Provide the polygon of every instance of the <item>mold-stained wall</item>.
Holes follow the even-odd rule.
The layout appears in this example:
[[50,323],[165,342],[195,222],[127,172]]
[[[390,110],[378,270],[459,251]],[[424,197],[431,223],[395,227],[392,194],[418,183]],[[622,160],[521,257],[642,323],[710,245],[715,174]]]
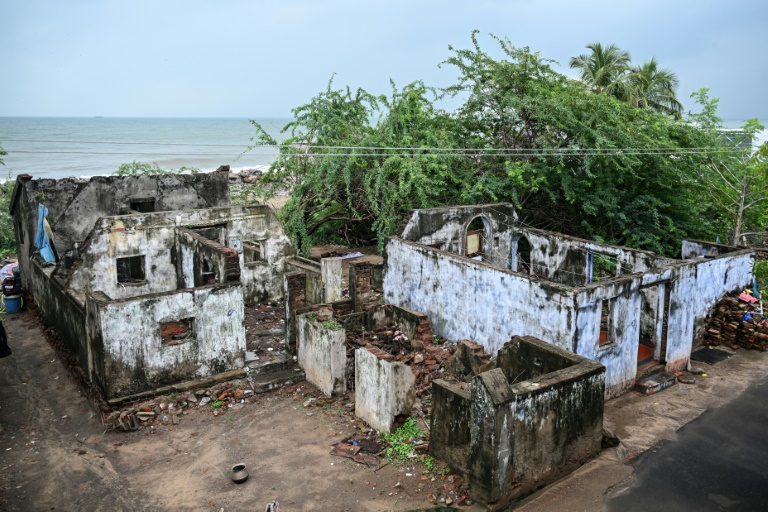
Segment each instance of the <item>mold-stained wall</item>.
[[[417,210],[402,233],[409,239],[389,238],[385,250],[384,298],[387,302],[427,313],[435,334],[451,339],[471,338],[492,353],[499,349],[499,341],[514,335],[531,335],[606,365],[606,398],[616,396],[633,387],[637,375],[638,349],[641,337],[655,345],[654,359],[665,364],[668,371],[678,371],[687,365],[697,330],[703,327],[709,308],[721,297],[751,283],[751,251],[718,246],[709,251],[710,244],[700,242],[684,244],[683,254],[707,256],[692,260],[674,260],[643,251],[597,243],[535,229],[508,226],[511,242],[509,259],[500,266],[497,262],[478,262],[431,246],[438,237],[456,241],[466,226],[461,221],[477,212],[464,207]],[[594,259],[598,256],[607,256],[616,263],[615,276],[590,283]],[[518,245],[523,236],[530,247],[530,274],[508,270],[520,267]],[[607,342],[600,343],[603,302],[609,305]],[[495,212],[491,209],[485,212],[493,222]]]
[[296,315],[297,343],[298,363],[305,372],[307,380],[317,387],[326,395],[343,394],[346,390],[346,368],[347,364],[346,345],[346,331],[333,321],[328,328],[311,314]]
[[514,335],[531,335],[572,351],[576,320],[572,297],[568,295],[567,287],[553,283],[537,282],[521,275],[480,262],[399,239],[391,238],[387,241],[385,257],[384,297],[386,302],[422,312],[428,316],[434,332],[448,339],[470,339],[482,345],[487,352],[495,353],[507,339]]
[[391,432],[396,416],[403,414],[410,414],[416,395],[415,386],[415,376],[410,367],[399,361],[389,360],[385,358],[383,353],[372,347],[366,347],[355,350],[355,415],[365,421],[375,429],[386,433]]
[[[244,363],[245,338],[242,290],[238,284],[223,284],[120,300],[105,300],[92,295],[88,297],[93,318],[89,314],[89,320],[96,323],[89,328],[101,334],[90,342],[94,344],[101,342],[103,351],[103,366],[97,365],[95,379],[108,399],[121,397],[182,381],[195,379],[242,367]],[[163,344],[161,338],[161,324],[194,318],[194,329],[191,337],[174,344]]]
[[432,415],[430,454],[452,463],[468,477],[476,497],[497,509],[561,477],[599,453],[602,439],[604,380],[604,366],[530,337],[513,338],[498,354],[498,367],[482,373],[473,379],[469,388],[440,380],[434,381],[433,410],[441,413]]
[[461,206],[415,210],[403,230],[401,238],[405,240],[466,256],[466,233],[472,222],[478,218],[483,221],[484,253],[483,260],[503,268],[509,268],[512,233],[511,229],[518,218],[513,205],[500,203],[474,206]]

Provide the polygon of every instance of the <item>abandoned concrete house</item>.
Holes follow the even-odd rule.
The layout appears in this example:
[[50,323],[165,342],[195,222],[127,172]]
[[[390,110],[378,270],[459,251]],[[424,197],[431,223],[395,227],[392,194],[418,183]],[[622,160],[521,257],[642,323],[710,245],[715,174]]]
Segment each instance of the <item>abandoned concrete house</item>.
[[279,299],[283,294],[283,261],[293,250],[275,213],[267,206],[231,207],[227,173],[196,174],[125,177],[95,177],[88,179],[34,179],[26,174],[18,177],[10,206],[15,225],[19,260],[24,287],[32,293],[47,322],[53,326],[76,357],[87,379],[96,384],[107,399],[114,399],[170,384],[243,368],[245,345],[243,303],[257,299]]
[[[604,400],[625,393],[646,373],[684,369],[711,307],[723,295],[751,284],[752,251],[703,242],[683,241],[682,260],[666,258],[644,251],[593,242],[522,226],[512,205],[504,204],[415,210],[399,236],[387,239],[383,266],[361,261],[349,263],[348,298],[342,295],[342,259],[313,260],[296,257],[275,213],[267,206],[230,207],[226,173],[49,180],[18,176],[11,204],[23,283],[78,360],[87,378],[98,386],[107,399],[117,399],[163,386],[243,368],[245,361],[244,302],[285,299],[285,343],[311,382],[328,395],[355,389],[355,414],[379,431],[391,431],[399,415],[408,415],[422,392],[432,394],[430,453],[467,475],[478,498],[488,503],[504,504],[555,480],[600,451]],[[440,337],[453,343],[450,350],[435,342]],[[374,300],[373,289],[381,290],[383,300]],[[397,348],[388,353],[380,341]]]
[[[369,263],[350,264],[349,298],[324,304],[319,289],[320,270],[307,268],[286,274],[286,302],[288,325],[296,325],[288,340],[297,344],[299,361],[310,380],[328,394],[354,388],[356,414],[379,430],[390,431],[399,414],[408,414],[416,396],[430,386],[432,397],[430,453],[466,474],[478,499],[501,506],[553,481],[600,452],[603,401],[628,391],[645,375],[654,376],[684,369],[710,309],[722,295],[751,285],[752,251],[703,242],[683,241],[681,260],[662,257],[649,252],[593,242],[519,225],[512,204],[414,210],[401,235],[387,239],[381,283],[384,304],[370,303],[370,292],[378,275]],[[435,336],[459,341],[452,362],[445,358],[443,349],[432,345]],[[461,379],[450,381],[440,378],[438,367],[452,365]],[[376,338],[391,344],[399,338],[409,343],[394,344],[399,353],[383,350]],[[410,371],[406,365],[425,360],[427,369]],[[362,326],[362,339],[346,333]],[[670,381],[649,379],[656,387]]]

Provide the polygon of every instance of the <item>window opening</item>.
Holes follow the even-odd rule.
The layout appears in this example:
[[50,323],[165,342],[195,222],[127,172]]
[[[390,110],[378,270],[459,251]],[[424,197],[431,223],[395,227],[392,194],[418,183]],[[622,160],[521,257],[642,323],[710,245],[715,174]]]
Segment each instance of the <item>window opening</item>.
[[199,227],[193,227],[192,230],[198,234],[204,237],[221,244],[226,246],[226,238],[227,230],[225,224],[218,225]]
[[617,269],[620,268],[618,260],[615,256],[595,253],[590,253],[591,266],[589,278],[589,282],[599,282],[603,280],[610,279],[617,277]]
[[215,268],[210,260],[205,256],[203,260],[202,271],[203,284],[213,284],[218,282],[218,279],[216,275]]
[[163,323],[160,324],[161,344],[164,346],[172,346],[195,341],[194,322],[193,318],[180,319],[182,320]]
[[131,198],[130,203],[130,209],[142,213],[148,213],[156,211],[155,198]]
[[145,269],[145,256],[142,255],[127,257],[117,258],[116,262],[117,274],[117,279],[118,283],[132,283],[143,282],[146,280]]
[[515,264],[513,270],[514,271],[529,275],[532,275],[531,255],[532,249],[530,242],[525,236],[519,235],[514,243]]
[[612,300],[608,299],[602,301],[600,313],[601,313],[600,328],[599,341],[599,345],[602,346],[609,344],[613,341],[611,332],[612,322]]
[[262,261],[264,261],[264,250],[263,241],[247,241],[243,242],[244,262],[247,263],[252,263]]
[[466,234],[465,251],[466,258],[467,257],[482,261],[485,255],[486,245],[488,236],[486,222],[482,217],[476,217],[468,226]]

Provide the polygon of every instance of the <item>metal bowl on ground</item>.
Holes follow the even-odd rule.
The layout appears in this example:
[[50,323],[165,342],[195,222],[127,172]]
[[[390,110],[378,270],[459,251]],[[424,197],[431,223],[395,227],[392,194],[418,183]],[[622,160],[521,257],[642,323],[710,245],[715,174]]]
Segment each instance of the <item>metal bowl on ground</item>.
[[232,475],[231,477],[232,481],[239,484],[245,482],[248,478],[248,473],[245,464],[240,463],[232,467]]

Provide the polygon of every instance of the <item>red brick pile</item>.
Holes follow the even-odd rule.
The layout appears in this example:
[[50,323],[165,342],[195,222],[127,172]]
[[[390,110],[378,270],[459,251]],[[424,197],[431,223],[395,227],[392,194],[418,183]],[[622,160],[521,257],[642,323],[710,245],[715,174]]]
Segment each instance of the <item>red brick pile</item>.
[[768,324],[763,317],[755,312],[750,312],[750,306],[736,297],[724,297],[718,304],[711,318],[703,337],[703,344],[709,346],[725,345],[733,349],[745,348],[763,351],[768,350]]

